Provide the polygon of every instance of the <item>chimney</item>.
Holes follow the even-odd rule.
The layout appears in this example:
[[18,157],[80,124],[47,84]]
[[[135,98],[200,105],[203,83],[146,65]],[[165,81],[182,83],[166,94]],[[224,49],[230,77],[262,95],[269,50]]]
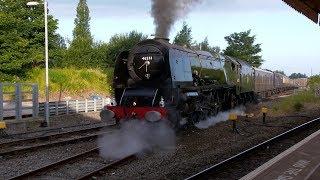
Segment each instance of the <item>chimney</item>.
[[157,36],[155,36],[154,40],[163,41],[169,42],[171,40],[168,38]]

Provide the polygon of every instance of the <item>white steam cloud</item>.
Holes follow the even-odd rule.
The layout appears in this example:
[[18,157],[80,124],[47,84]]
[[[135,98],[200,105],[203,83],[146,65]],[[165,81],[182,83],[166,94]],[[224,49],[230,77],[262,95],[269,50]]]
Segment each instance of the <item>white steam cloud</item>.
[[159,150],[168,151],[175,149],[176,139],[175,133],[173,129],[168,126],[164,121],[155,123],[148,123],[144,121],[135,120],[131,120],[122,124],[119,130],[110,134],[106,134],[97,141],[100,147],[100,153],[103,158],[112,160],[116,159],[120,159],[128,156],[134,154],[140,154],[147,151]]
[[229,115],[232,113],[239,115],[244,115],[245,111],[245,107],[243,106],[241,106],[226,112],[219,112],[216,116],[210,117],[204,121],[202,121],[196,124],[196,127],[200,129],[206,129],[215,125],[220,122],[227,121],[229,119]]

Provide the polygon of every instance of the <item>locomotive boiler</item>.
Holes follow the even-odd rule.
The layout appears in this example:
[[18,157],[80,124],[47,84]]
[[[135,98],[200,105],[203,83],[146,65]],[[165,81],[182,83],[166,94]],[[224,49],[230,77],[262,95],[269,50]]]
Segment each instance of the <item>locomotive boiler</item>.
[[156,122],[162,120],[168,121],[173,126],[178,128],[182,125],[189,124],[194,124],[204,119],[209,116],[217,114],[221,110],[233,108],[239,103],[253,100],[254,96],[254,68],[245,62],[230,57],[226,57],[219,55],[214,56],[208,52],[202,51],[196,51],[180,46],[170,44],[168,39],[156,38],[143,41],[139,43],[129,51],[125,51],[119,54],[115,62],[114,78],[113,83],[114,94],[116,102],[116,106],[106,106],[101,113],[102,120],[113,118],[118,122],[122,120],[133,119],[142,119],[151,122]]

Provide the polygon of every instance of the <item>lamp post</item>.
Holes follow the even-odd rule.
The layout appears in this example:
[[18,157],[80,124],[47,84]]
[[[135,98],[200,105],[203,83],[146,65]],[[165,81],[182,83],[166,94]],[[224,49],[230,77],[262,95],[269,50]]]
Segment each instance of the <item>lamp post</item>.
[[[43,5],[44,5],[45,24],[45,79],[46,83],[45,88],[46,99],[45,106],[45,124],[42,125],[46,126],[49,126],[49,75],[48,58],[49,60],[48,53],[48,24],[47,7],[48,7],[47,0],[44,0]],[[27,3],[27,6],[37,6],[43,3],[41,3],[33,1]]]

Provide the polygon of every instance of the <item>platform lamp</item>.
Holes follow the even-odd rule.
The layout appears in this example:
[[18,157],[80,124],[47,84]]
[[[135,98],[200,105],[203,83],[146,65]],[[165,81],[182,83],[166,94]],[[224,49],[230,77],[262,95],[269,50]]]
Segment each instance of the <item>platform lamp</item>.
[[44,6],[45,25],[45,83],[46,81],[45,90],[46,97],[45,108],[45,121],[42,125],[42,127],[46,127],[49,126],[49,88],[49,75],[48,58],[49,60],[48,51],[48,16],[47,11],[48,7],[47,0],[44,0],[43,3],[32,1],[27,3],[27,6],[37,6],[43,4]]

